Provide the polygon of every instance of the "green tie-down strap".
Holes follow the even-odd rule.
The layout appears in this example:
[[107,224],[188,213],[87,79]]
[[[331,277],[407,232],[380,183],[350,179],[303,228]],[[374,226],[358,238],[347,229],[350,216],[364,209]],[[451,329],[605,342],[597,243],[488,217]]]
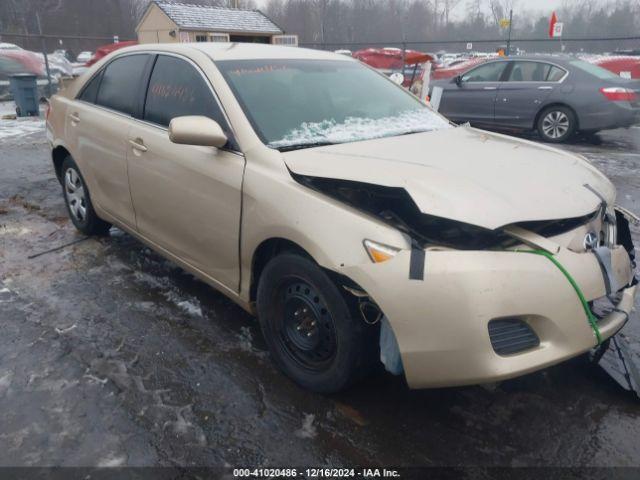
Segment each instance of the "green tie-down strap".
[[543,250],[516,250],[517,252],[534,254],[543,256],[550,260],[562,273],[569,282],[575,291],[581,303],[587,317],[589,323],[597,339],[597,345],[601,345],[602,341],[599,329],[597,325],[597,321],[591,310],[585,297],[577,283],[571,275],[553,255]]

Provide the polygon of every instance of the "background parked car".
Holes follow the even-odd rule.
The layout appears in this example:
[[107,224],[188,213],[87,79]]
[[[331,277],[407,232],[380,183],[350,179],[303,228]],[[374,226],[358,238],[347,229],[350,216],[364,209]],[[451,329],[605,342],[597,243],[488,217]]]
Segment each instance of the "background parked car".
[[564,142],[577,131],[590,132],[629,126],[640,121],[640,81],[624,79],[615,74],[596,65],[568,57],[521,56],[489,61],[451,79],[433,81],[432,85],[444,88],[439,111],[454,122],[470,122],[475,125],[498,129],[537,130],[543,140],[550,142]]
[[22,48],[14,44],[10,43],[6,43],[0,42],[0,51],[11,50],[22,50]]
[[439,66],[432,71],[431,79],[434,80],[452,78],[468,70],[472,67],[485,62],[489,59],[486,57],[471,57],[469,58],[460,58],[450,62],[447,65]]
[[593,60],[593,63],[602,67],[622,77],[636,79],[640,79],[640,56],[601,56]]
[[133,41],[123,41],[125,42],[114,43],[105,45],[98,48],[95,53],[86,64],[86,66],[91,66],[102,58],[114,51],[123,48],[137,44],[139,42]]
[[[22,73],[28,73],[36,75],[40,97],[45,97],[47,93],[47,88],[48,82],[43,62],[36,53],[20,49],[0,49],[0,100],[8,100],[12,98],[9,87],[9,80],[11,75]],[[55,77],[52,80],[52,92],[57,91],[58,81]]]
[[407,88],[411,88],[415,93],[419,93],[420,88],[414,88],[414,82],[419,81],[421,87],[424,72],[422,66],[424,62],[435,62],[435,55],[414,50],[407,50],[403,51],[397,48],[369,48],[355,51],[352,56],[364,63],[374,68],[388,76],[395,74],[401,74],[401,84]]
[[89,51],[82,51],[77,57],[76,61],[79,63],[87,63],[93,56],[93,52]]
[[[49,68],[51,75],[58,78],[73,75],[73,66],[71,62],[63,54],[55,52],[47,55],[47,59],[49,64]],[[42,53],[34,52],[37,56],[44,65],[44,56]]]

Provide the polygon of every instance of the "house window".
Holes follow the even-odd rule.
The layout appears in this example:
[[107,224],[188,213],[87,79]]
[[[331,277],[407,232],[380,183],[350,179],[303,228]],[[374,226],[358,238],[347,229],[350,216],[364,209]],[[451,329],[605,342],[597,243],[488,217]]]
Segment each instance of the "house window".
[[210,34],[210,40],[208,41],[215,42],[229,42],[229,35],[225,33],[214,33]]
[[208,35],[196,35],[195,37],[195,41],[198,42],[207,42],[209,41],[208,37],[209,39]]
[[272,43],[276,45],[298,46],[298,35],[274,35],[272,38]]

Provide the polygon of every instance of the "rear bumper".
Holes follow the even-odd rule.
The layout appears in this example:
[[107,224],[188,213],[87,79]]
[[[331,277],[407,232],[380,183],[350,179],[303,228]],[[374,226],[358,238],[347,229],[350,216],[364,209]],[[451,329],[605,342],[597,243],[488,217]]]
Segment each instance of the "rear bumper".
[[[400,350],[407,382],[412,388],[437,387],[493,382],[518,376],[558,363],[587,351],[596,345],[597,341],[576,293],[562,273],[546,257],[514,252],[470,251],[427,251],[424,281],[408,280],[410,251],[402,251],[393,259],[386,262],[345,268],[343,273],[359,283],[381,307],[393,328]],[[493,350],[487,325],[492,319],[520,319],[533,330],[540,340],[539,345],[523,352],[502,356]],[[606,294],[602,272],[593,253],[575,253],[563,248],[556,257],[576,280],[587,300],[599,298]],[[634,286],[624,289],[618,309],[599,321],[599,329],[603,340],[615,334],[624,324],[633,305],[636,290]],[[630,281],[633,274],[629,257],[623,247],[612,250],[613,268],[618,274]]]
[[627,102],[608,102],[605,104],[599,104],[598,108],[579,115],[579,126],[580,130],[602,130],[628,127],[640,123],[640,108]]

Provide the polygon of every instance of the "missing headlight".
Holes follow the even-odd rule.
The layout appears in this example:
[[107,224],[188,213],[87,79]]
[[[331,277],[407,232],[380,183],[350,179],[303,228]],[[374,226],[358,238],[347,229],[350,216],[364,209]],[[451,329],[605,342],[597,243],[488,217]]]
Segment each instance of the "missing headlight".
[[404,188],[383,186],[353,181],[304,176],[291,172],[292,177],[301,184],[378,218],[409,235],[422,249],[431,246],[440,246],[466,250],[503,249],[516,243],[513,238],[498,230],[492,230],[440,217],[424,214],[419,209],[411,197]]

